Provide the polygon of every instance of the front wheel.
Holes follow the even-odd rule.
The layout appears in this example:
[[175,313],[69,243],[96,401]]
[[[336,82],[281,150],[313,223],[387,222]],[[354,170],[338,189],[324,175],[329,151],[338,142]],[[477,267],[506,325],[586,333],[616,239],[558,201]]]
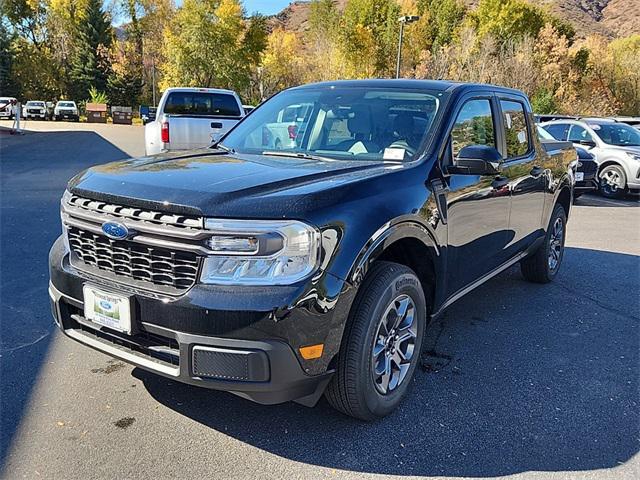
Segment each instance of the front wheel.
[[427,305],[420,281],[412,270],[405,266],[389,262],[376,262],[361,285],[349,317],[337,362],[336,372],[326,391],[326,396],[331,406],[347,415],[368,421],[386,416],[400,404],[410,385],[419,358],[426,325]]
[[564,209],[561,204],[556,204],[553,211],[544,242],[533,255],[521,261],[521,271],[526,280],[537,283],[547,283],[553,280],[558,272],[563,258],[566,233],[566,214]]
[[602,195],[607,198],[618,198],[624,194],[626,190],[626,185],[627,181],[625,173],[621,166],[612,164],[603,168],[599,175],[599,190]]

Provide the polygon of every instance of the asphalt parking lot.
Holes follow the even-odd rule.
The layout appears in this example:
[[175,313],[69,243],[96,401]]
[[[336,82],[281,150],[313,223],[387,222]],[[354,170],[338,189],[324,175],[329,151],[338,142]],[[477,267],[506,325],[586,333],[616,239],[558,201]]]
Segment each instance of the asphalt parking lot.
[[377,424],[363,424],[335,413],[323,399],[313,410],[294,404],[265,407],[229,395],[179,384],[134,368],[66,339],[53,328],[47,293],[47,253],[60,231],[58,205],[67,180],[84,167],[143,153],[142,127],[32,122],[26,128],[39,131],[13,137],[0,131],[1,403],[0,477],[9,479],[170,478],[335,478],[435,476],[484,478],[511,475],[521,478],[640,478],[640,205],[635,198],[612,201],[589,195],[578,200],[571,213],[564,265],[555,283],[543,286],[525,283],[516,267],[496,277],[452,306],[442,318],[430,326],[421,369],[417,373],[411,393],[400,410]]

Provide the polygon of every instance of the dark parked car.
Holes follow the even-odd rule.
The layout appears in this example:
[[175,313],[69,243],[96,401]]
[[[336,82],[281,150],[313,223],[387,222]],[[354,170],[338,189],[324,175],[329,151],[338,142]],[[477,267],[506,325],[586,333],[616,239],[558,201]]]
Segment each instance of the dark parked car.
[[[587,192],[597,191],[599,187],[598,174],[598,165],[595,159],[595,156],[588,152],[585,148],[574,146],[577,154],[577,161],[575,165],[575,173],[574,200]],[[542,126],[538,125],[538,133],[543,145],[547,142],[551,142],[556,144],[561,143],[564,149],[567,145],[572,145],[571,142],[559,142],[548,132]]]
[[[528,99],[519,91],[492,86],[416,80],[362,80],[313,84],[282,91],[255,110],[210,149],[170,153],[93,167],[71,179],[61,202],[63,233],[50,250],[50,294],[55,322],[66,335],[88,346],[174,380],[233,393],[266,405],[292,400],[311,407],[324,392],[332,406],[346,414],[368,421],[389,414],[399,403],[412,383],[428,322],[468,292],[518,261],[525,279],[546,284],[557,276],[563,257],[565,230],[573,195],[573,148],[549,156],[539,142]],[[296,141],[276,149],[263,134],[288,107],[307,104],[303,118],[292,119]]]

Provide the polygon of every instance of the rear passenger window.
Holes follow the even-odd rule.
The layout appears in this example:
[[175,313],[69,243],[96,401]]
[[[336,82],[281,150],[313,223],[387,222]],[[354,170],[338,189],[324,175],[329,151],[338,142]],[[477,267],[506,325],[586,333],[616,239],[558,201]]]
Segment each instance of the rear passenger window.
[[545,130],[547,130],[556,140],[567,141],[570,124],[561,124],[544,125]]
[[495,137],[494,124],[490,101],[487,99],[474,99],[466,102],[463,106],[457,117],[451,134],[453,151],[455,157],[462,148],[471,145],[487,145],[495,148]]
[[168,97],[164,109],[164,113],[176,115],[203,116],[226,116],[237,117],[241,116],[240,108],[234,96],[227,94],[200,92],[171,92]]
[[507,151],[507,158],[518,158],[528,153],[530,147],[527,120],[524,106],[521,102],[513,101],[501,100],[500,103],[504,119],[505,132]]

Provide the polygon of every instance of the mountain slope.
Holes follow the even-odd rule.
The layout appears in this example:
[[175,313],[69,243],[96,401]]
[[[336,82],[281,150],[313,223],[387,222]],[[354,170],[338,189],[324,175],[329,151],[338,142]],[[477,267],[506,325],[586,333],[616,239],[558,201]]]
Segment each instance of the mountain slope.
[[[585,37],[590,34],[598,33],[611,38],[628,36],[634,33],[640,33],[640,0],[526,0],[531,3],[548,9],[560,18],[570,21],[576,28],[578,37]],[[298,0],[293,2],[270,20],[272,27],[280,26],[290,31],[301,32],[307,30],[311,2]],[[474,8],[479,0],[463,0],[470,8]],[[335,0],[341,9],[345,5],[347,0]]]

